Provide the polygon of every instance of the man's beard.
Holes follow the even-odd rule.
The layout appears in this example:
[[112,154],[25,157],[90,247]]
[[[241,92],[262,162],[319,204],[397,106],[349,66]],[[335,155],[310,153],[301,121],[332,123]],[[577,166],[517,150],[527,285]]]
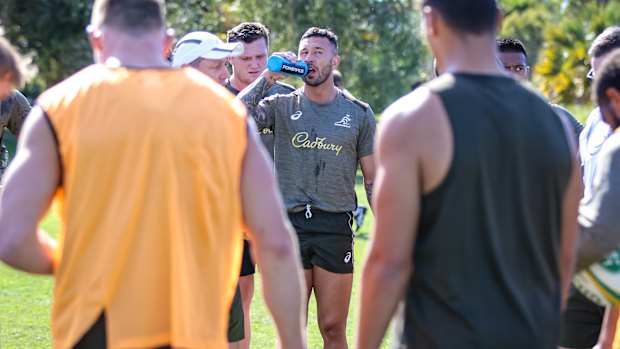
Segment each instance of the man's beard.
[[330,63],[328,66],[324,67],[324,69],[320,71],[315,71],[319,74],[315,75],[314,80],[310,80],[307,76],[303,78],[303,81],[308,85],[314,87],[318,86],[324,83],[329,77],[332,70],[332,66]]

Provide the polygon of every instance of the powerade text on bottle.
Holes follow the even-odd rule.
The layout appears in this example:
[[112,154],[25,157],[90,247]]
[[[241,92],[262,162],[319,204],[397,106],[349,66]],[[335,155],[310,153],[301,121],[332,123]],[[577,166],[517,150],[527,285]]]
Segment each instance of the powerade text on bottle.
[[306,76],[308,72],[308,66],[304,61],[299,61],[295,64],[293,64],[288,60],[282,57],[273,55],[269,57],[267,63],[267,67],[270,71],[275,72],[286,74],[302,78]]

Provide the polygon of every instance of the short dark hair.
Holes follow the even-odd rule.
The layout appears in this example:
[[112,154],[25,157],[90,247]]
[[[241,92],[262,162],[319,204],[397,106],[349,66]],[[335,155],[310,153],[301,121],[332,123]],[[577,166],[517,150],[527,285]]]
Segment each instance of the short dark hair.
[[0,36],[0,78],[10,77],[13,85],[17,88],[22,86],[26,79],[26,72],[23,59],[15,49],[4,37]]
[[96,0],[93,6],[91,21],[91,25],[96,28],[103,26],[108,26],[117,28],[133,35],[140,35],[150,31],[164,28],[165,24],[165,7],[164,0]]
[[327,38],[331,42],[335,49],[335,52],[338,53],[338,38],[329,28],[325,28],[311,27],[303,34],[300,41],[307,38],[314,37],[320,37]]
[[620,49],[616,49],[611,52],[609,56],[605,58],[594,80],[594,87],[592,91],[592,98],[594,102],[598,104],[605,103],[608,99],[605,92],[610,88],[615,88],[620,91]]
[[591,46],[588,52],[589,56],[598,58],[612,51],[617,48],[620,48],[620,26],[613,26],[606,29],[600,34],[596,37]]
[[498,50],[503,53],[506,52],[523,53],[527,60],[527,54],[525,48],[523,44],[519,39],[511,37],[506,37],[504,38],[497,38],[496,42]]
[[428,6],[438,12],[443,19],[454,29],[461,32],[476,34],[481,34],[494,31],[498,13],[498,8],[496,0],[422,0],[422,6]]
[[238,42],[251,43],[258,39],[263,38],[268,48],[269,44],[269,32],[268,28],[261,23],[257,22],[243,22],[231,29],[227,33],[227,42]]

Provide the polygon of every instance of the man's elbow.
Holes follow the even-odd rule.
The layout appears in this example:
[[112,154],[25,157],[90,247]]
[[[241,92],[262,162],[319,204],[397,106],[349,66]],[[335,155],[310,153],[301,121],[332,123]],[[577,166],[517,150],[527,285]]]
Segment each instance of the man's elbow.
[[256,246],[258,255],[272,259],[279,260],[284,260],[293,259],[295,254],[295,246],[291,234],[287,230],[283,229],[281,234],[274,234],[270,236],[262,241],[257,241]]
[[413,269],[412,261],[408,258],[400,258],[393,256],[387,255],[371,254],[366,262],[364,269],[364,277],[371,277],[381,284],[387,284],[400,281],[409,277]]
[[616,229],[597,229],[593,228],[587,229],[580,225],[579,238],[577,242],[575,267],[575,271],[579,271],[602,259],[602,258],[616,250],[620,244],[620,230]]

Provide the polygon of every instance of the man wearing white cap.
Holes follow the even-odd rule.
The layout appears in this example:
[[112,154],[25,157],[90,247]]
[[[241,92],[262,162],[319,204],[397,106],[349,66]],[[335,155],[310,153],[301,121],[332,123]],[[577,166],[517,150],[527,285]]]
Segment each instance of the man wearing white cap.
[[[197,31],[189,33],[182,37],[176,45],[172,55],[172,66],[176,68],[190,66],[198,70],[224,86],[227,80],[230,76],[226,66],[228,57],[235,57],[243,53],[243,45],[239,43],[224,43],[215,35],[211,33],[203,31]],[[237,286],[230,313],[228,332],[229,349],[238,348],[239,342],[245,338],[244,323],[244,315],[239,286]]]
[[177,43],[173,52],[172,63],[172,67],[181,67],[190,66],[200,71],[223,85],[225,85],[229,75],[226,65],[227,57],[235,57],[243,53],[243,45],[239,43],[224,43],[215,35],[211,33],[203,31],[195,31],[187,34]]

